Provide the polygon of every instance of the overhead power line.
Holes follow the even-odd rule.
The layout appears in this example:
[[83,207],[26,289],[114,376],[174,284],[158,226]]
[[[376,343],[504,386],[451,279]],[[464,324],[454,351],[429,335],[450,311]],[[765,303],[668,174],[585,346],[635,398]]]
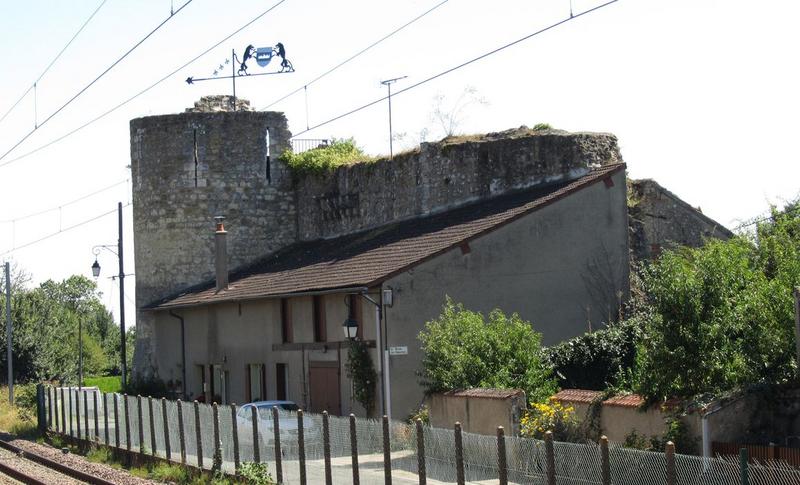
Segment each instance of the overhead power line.
[[22,216],[10,219],[0,220],[0,223],[11,223],[18,222],[23,220],[41,215],[58,210],[89,198],[93,196],[130,181],[130,179],[125,179],[92,192],[59,205]]
[[140,96],[146,93],[177,73],[246,28],[263,17],[281,4],[287,0],[280,0],[257,16],[233,32],[171,72],[129,98],[90,120],[57,138],[54,139],[30,151],[2,163],[0,163],[0,168],[27,157],[59,142],[96,122],[129,103]]
[[97,13],[107,0],[103,0],[100,4],[92,13],[73,36],[37,78],[19,98],[5,113],[0,119],[1,123],[28,94],[32,90],[34,89],[37,84],[49,70],[87,25]]
[[[611,0],[607,2],[582,12],[575,14],[571,13],[569,17],[548,26],[502,46],[471,59],[451,68],[445,70],[398,91],[391,95],[396,96],[471,64],[540,34],[544,33],[568,22],[593,12],[597,11],[618,1],[619,0]],[[310,131],[328,124],[353,114],[388,99],[388,95],[382,97],[310,127],[293,135],[294,138]]]
[[[53,233],[47,235],[40,238],[12,248],[0,254],[2,256],[9,254],[20,249],[22,249],[41,242],[68,231],[95,221],[103,217],[117,213],[118,209],[115,209],[95,216],[59,230]],[[130,206],[130,202],[123,205],[123,208]]]
[[98,76],[79,91],[71,98],[54,112],[37,125],[1,156],[0,157],[1,161],[35,132],[69,105],[124,59],[177,14],[194,0],[188,0],[183,4],[177,10],[163,21],[135,44],[131,48],[115,61]]
[[362,49],[353,55],[321,74],[315,78],[264,107],[263,110],[266,110],[272,106],[301,91],[305,89],[312,84],[326,76],[381,43],[412,24],[426,16],[450,0],[444,0],[429,9],[366,47]]

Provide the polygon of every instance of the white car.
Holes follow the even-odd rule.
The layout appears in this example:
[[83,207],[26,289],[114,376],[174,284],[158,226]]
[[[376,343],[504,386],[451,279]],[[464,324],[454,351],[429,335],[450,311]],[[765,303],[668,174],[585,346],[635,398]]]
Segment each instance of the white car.
[[[273,408],[277,408],[279,412],[279,425],[281,447],[297,446],[298,426],[296,414],[290,415],[286,412],[295,412],[300,409],[293,401],[260,401],[242,405],[237,411],[236,415],[238,432],[240,442],[252,444],[253,439],[252,426],[252,408],[257,408],[259,440],[263,443],[270,446],[274,443],[274,427]],[[310,417],[304,417],[303,427],[304,435],[304,441],[307,445],[321,440],[321,431]]]

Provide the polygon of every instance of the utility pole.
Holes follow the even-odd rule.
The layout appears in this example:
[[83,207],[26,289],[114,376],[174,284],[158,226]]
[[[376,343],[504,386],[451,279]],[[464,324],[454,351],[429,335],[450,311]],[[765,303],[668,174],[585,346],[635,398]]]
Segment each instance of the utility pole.
[[13,332],[11,314],[11,287],[10,266],[10,262],[5,262],[5,274],[6,296],[6,314],[7,330],[6,334],[7,340],[7,359],[8,377],[9,399],[9,403],[13,405],[14,401],[13,378],[12,336]]
[[391,85],[396,82],[403,79],[407,78],[407,76],[404,76],[382,81],[381,80],[381,84],[387,86],[388,90],[388,99],[389,121],[389,135],[390,155],[389,159],[392,160],[393,158],[393,143],[392,136],[393,138],[392,119],[391,90]]
[[120,319],[121,341],[121,366],[122,372],[121,381],[123,389],[126,389],[127,377],[126,337],[125,320],[124,276],[123,253],[123,231],[122,208],[122,202],[118,202],[118,249],[119,271],[120,299]]

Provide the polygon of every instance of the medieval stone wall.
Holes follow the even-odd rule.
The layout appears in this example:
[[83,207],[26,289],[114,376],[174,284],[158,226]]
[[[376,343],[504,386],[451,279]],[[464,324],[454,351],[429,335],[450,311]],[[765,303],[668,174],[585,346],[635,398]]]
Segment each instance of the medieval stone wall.
[[650,178],[640,180],[629,180],[628,194],[630,239],[630,244],[633,260],[640,261],[657,257],[663,249],[678,246],[700,247],[705,239],[712,238],[728,239],[734,235],[727,228],[706,216],[699,209],[688,204]]
[[136,277],[137,339],[134,368],[140,374],[153,367],[153,316],[142,307],[214,277],[214,215],[226,216],[229,268],[235,269],[300,240],[329,238],[399,220],[440,211],[521,188],[579,177],[593,166],[621,162],[616,137],[610,134],[570,133],[553,130],[537,132],[524,128],[480,136],[453,138],[425,144],[417,151],[388,160],[339,168],[326,175],[293,175],[278,157],[290,146],[287,122],[282,113],[252,111],[246,101],[237,99],[234,113],[230,97],[205,97],[184,113],[140,118],[131,121],[131,157]]
[[584,174],[592,167],[622,161],[615,136],[610,134],[572,133],[554,130],[538,132],[523,128],[477,137],[456,138],[436,143],[423,143],[419,150],[387,160],[342,167],[326,175],[311,175],[297,180],[298,237],[303,240],[333,237],[381,225],[389,222],[437,212],[513,190],[578,177]]

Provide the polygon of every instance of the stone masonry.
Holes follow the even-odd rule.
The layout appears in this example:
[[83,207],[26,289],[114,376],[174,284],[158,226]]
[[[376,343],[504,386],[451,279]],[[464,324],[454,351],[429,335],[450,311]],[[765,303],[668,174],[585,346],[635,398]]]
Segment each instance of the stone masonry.
[[424,143],[419,150],[387,160],[342,167],[325,175],[293,176],[278,157],[290,146],[286,119],[282,113],[250,111],[246,100],[237,100],[237,112],[230,111],[230,98],[205,97],[184,113],[140,118],[130,121],[136,277],[137,337],[133,372],[146,378],[154,369],[153,316],[142,307],[213,278],[213,216],[223,215],[227,217],[229,268],[234,269],[297,241],[329,238],[439,211],[527,187],[577,178],[593,167],[622,161],[614,134],[572,133],[557,130],[535,131],[523,128],[480,136],[448,138],[437,143]]
[[657,257],[663,249],[678,246],[700,247],[705,239],[712,238],[728,239],[733,236],[732,232],[717,222],[704,215],[699,208],[693,207],[651,179],[629,180],[628,195],[630,239],[631,254],[634,261],[641,261]]

